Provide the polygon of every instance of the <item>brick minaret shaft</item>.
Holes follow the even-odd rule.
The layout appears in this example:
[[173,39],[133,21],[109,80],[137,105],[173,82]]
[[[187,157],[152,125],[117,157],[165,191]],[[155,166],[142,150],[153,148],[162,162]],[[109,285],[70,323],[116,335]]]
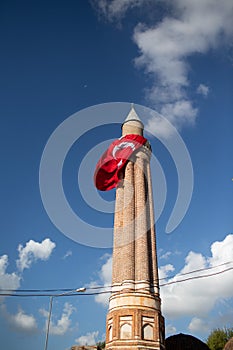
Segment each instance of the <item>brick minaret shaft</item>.
[[[127,163],[122,178],[117,187],[116,194],[114,229],[114,236],[112,282],[112,291],[107,318],[106,337],[106,349],[111,350],[164,349],[164,320],[161,314],[158,279],[158,272],[156,248],[152,188],[150,166],[151,147],[148,143],[136,152]],[[132,106],[132,108],[122,127],[122,135],[133,134],[143,135],[143,125]]]

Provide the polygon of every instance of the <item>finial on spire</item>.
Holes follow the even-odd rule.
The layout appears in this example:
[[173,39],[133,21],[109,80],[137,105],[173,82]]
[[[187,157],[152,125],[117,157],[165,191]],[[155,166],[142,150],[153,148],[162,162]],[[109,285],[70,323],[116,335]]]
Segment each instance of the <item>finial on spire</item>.
[[140,122],[142,125],[143,127],[143,124],[139,117],[138,116],[136,112],[134,107],[134,103],[131,103],[131,109],[125,120],[123,124],[125,124],[127,122],[133,121]]
[[144,126],[142,122],[138,116],[136,112],[134,107],[134,103],[131,103],[131,107],[130,111],[122,125],[122,135],[132,134],[136,134],[141,135],[143,136],[143,132]]

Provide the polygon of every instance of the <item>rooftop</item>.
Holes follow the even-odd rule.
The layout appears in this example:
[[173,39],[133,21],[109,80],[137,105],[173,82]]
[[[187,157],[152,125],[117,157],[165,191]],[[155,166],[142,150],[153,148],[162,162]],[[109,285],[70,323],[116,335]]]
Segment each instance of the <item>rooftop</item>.
[[209,350],[209,347],[203,342],[197,338],[191,335],[185,334],[180,333],[169,337],[165,340],[165,344],[166,350]]

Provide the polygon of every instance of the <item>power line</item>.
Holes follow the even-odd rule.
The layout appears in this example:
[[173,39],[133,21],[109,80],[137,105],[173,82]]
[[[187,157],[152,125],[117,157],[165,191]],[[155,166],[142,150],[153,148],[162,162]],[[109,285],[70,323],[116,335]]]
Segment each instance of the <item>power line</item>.
[[[23,289],[17,290],[17,293],[50,293],[48,294],[44,294],[45,296],[52,295],[50,294],[52,293],[56,293],[53,295],[57,296],[56,292],[73,292],[75,288],[61,288],[59,289]],[[177,276],[183,276],[191,274],[198,272],[206,271],[212,269],[233,263],[233,261],[227,261],[229,262],[222,263],[218,265],[213,266],[194,270],[184,273],[177,275],[173,275],[162,278],[159,278],[159,281],[165,280],[173,278]],[[87,287],[88,290],[102,289],[105,288],[112,288],[112,285],[106,285],[102,286],[97,286]],[[15,289],[0,289],[0,292],[15,292]],[[160,286],[166,285],[168,283],[161,285]],[[195,276],[196,279],[199,276]],[[169,283],[173,283],[173,281],[171,282],[167,282]],[[4,294],[0,294],[1,296]],[[225,272],[225,270],[222,271]],[[37,295],[39,294],[34,294]]]
[[171,281],[160,285],[160,287],[161,287],[173,284],[182,282],[190,280],[199,279],[213,276],[221,274],[231,270],[233,270],[233,267],[230,267],[230,268],[210,274],[204,275],[194,276],[181,280],[175,281]]
[[[17,293],[49,293],[66,292],[70,292],[74,291],[74,288],[61,288],[59,289],[23,289],[17,290]],[[163,278],[159,278],[159,281],[161,281],[173,278],[177,276],[184,276],[195,273],[209,270],[217,268],[221,266],[227,265],[233,263],[233,261],[229,261],[213,266],[194,270],[184,273],[182,273],[178,275],[171,275]],[[107,288],[112,288],[112,285],[107,285],[103,286],[97,286],[87,287],[88,290],[93,290]],[[15,291],[15,289],[0,289],[0,292],[10,293]],[[45,294],[46,296],[49,294]],[[0,295],[4,295],[2,294],[0,294]],[[159,285],[162,286],[164,285]]]
[[[222,263],[218,265],[213,266],[199,269],[193,270],[189,272],[179,274],[178,276],[182,276],[187,275],[198,272],[200,272],[213,269],[221,266],[227,265],[233,263],[233,261],[227,261],[229,262]],[[174,277],[178,275],[173,275],[163,278],[158,279],[161,280],[159,281],[165,280],[169,278],[169,279]]]
[[[14,290],[11,290],[12,293],[1,293],[0,296],[19,297],[39,297],[37,296],[46,297],[51,296],[55,297],[70,296],[76,296],[78,295],[83,296],[87,296],[104,294],[111,293],[111,289],[97,292],[93,292],[75,293],[68,289],[71,293],[69,294],[61,295],[63,294],[39,293],[33,293],[21,294],[22,290],[17,292],[14,292]],[[163,287],[169,285],[181,283],[187,281],[198,279],[205,278],[217,275],[222,274],[228,271],[233,270],[233,267],[229,267],[229,268],[216,272],[204,275],[194,276],[175,281],[166,282],[166,283],[160,285],[160,287]],[[92,287],[86,288],[90,290],[100,288],[104,289],[113,287],[111,286],[99,286],[95,287]],[[118,290],[117,290],[113,292],[118,292],[122,290],[120,289]],[[208,267],[207,269],[204,270],[208,270]],[[223,264],[219,265],[220,266]]]
[[[28,292],[32,293],[36,292],[34,293],[47,292],[71,292],[75,289],[71,288],[64,288],[62,289],[21,289],[16,292],[20,293],[24,293]],[[6,292],[12,292],[16,290],[13,289],[0,289],[0,293],[1,291]]]

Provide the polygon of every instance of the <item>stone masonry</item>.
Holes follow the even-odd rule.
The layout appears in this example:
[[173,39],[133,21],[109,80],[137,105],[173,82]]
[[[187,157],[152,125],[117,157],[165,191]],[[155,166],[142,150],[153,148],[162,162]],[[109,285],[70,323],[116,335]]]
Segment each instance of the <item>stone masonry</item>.
[[[164,320],[161,314],[161,305],[159,292],[154,217],[153,199],[150,166],[151,149],[149,143],[138,150],[127,163],[122,178],[117,187],[116,194],[114,229],[114,237],[112,283],[112,293],[110,298],[106,329],[106,349],[113,350],[165,349],[164,342]],[[122,127],[122,135],[131,134],[143,135],[143,125],[132,106],[132,108]]]

